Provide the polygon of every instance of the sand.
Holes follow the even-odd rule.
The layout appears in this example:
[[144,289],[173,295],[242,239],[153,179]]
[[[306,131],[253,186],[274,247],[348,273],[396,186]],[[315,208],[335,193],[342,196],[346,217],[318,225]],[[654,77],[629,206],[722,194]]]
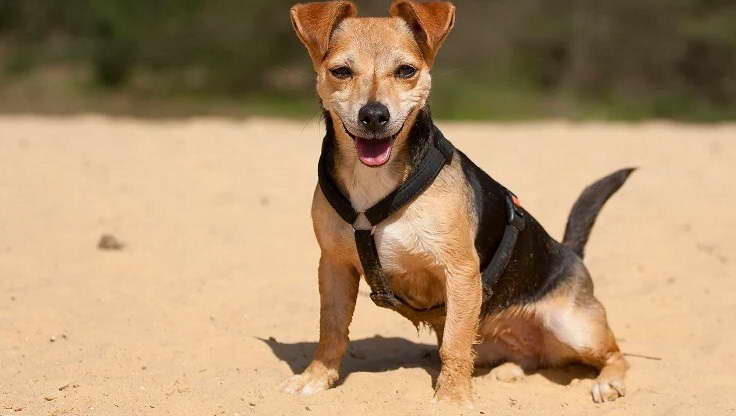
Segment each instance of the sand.
[[[477,124],[439,123],[448,137],[493,176],[513,190],[555,238],[560,238],[570,205],[586,184],[620,167],[641,167],[605,208],[589,242],[586,260],[616,336],[633,365],[627,379],[628,395],[615,403],[593,404],[589,394],[591,372],[583,368],[540,372],[516,384],[503,384],[483,370],[474,379],[475,410],[452,409],[430,403],[439,366],[432,333],[417,330],[398,315],[372,306],[363,283],[351,332],[352,344],[337,388],[307,398],[280,393],[279,383],[308,364],[318,336],[317,249],[308,215],[322,130],[317,121],[195,119],[170,121],[146,121],[89,116],[60,117],[0,116],[0,415],[258,415],[343,414],[422,415],[426,414],[513,415],[736,415],[736,332],[733,327],[736,305],[736,125],[616,124],[533,123],[529,124]],[[123,250],[100,250],[97,244],[104,233],[115,237]]]

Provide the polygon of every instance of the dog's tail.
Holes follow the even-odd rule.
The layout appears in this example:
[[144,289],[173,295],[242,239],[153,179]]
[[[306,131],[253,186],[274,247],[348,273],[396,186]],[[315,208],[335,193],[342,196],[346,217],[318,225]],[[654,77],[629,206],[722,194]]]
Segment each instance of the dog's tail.
[[571,248],[580,258],[584,258],[584,250],[594,224],[603,206],[612,195],[625,183],[629,176],[636,168],[626,168],[615,172],[597,181],[583,190],[583,191],[573,206],[569,216],[563,240],[563,244]]

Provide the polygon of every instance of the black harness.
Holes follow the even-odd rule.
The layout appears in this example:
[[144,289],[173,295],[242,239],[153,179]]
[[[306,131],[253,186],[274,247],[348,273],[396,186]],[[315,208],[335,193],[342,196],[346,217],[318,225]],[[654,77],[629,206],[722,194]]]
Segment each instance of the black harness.
[[[396,295],[392,290],[383,271],[373,235],[374,228],[391,215],[411,202],[429,187],[445,165],[451,163],[455,148],[434,125],[430,130],[430,143],[421,160],[406,179],[392,192],[364,212],[356,212],[349,200],[341,193],[330,172],[330,162],[328,156],[329,137],[325,137],[318,167],[319,185],[328,202],[346,223],[353,225],[356,246],[366,281],[371,289],[370,297],[376,305],[396,311],[416,323],[425,322],[445,316],[445,304],[437,305],[427,309],[416,309]],[[507,208],[507,223],[502,239],[494,255],[487,266],[482,272],[482,280],[484,292],[484,303],[491,299],[493,286],[504,272],[510,260],[519,235],[525,226],[524,214],[518,207],[514,195],[507,190],[506,204]],[[357,227],[356,222],[361,214],[365,216],[371,226],[365,229]]]

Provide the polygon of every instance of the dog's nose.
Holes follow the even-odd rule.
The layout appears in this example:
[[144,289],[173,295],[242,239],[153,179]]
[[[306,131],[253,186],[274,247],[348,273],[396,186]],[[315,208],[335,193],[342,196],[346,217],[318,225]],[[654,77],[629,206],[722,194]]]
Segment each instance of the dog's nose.
[[385,105],[378,102],[370,102],[361,108],[358,115],[359,120],[365,127],[367,129],[374,132],[380,130],[387,124],[390,119],[390,114],[388,109]]

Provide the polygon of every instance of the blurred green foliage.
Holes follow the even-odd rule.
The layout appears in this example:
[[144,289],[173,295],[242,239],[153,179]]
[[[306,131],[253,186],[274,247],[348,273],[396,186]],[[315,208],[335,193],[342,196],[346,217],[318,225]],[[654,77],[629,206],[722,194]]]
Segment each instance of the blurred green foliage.
[[[438,117],[474,119],[518,119],[544,117],[619,119],[667,118],[704,121],[736,119],[736,0],[457,0],[457,24],[442,51],[434,71],[433,108]],[[295,115],[313,115],[316,108],[311,70],[307,55],[293,35],[287,12],[293,1],[275,0],[0,0],[0,101],[3,89],[51,68],[70,68],[71,73],[83,72],[82,81],[55,79],[72,84],[63,94],[94,95],[106,90],[138,97],[157,97],[162,102],[216,102],[241,103],[243,111]],[[362,15],[385,15],[389,1],[357,0]]]

